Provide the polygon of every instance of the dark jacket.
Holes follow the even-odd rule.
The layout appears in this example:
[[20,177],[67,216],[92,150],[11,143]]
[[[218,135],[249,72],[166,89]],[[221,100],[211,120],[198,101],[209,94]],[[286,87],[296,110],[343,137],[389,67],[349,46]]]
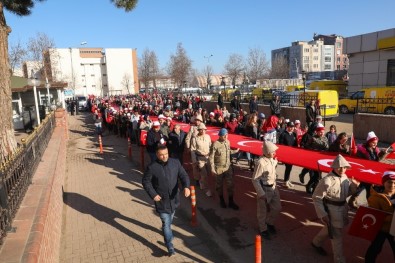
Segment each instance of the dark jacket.
[[180,202],[179,195],[178,180],[180,180],[183,189],[190,186],[190,181],[188,175],[185,170],[177,159],[169,158],[167,163],[162,163],[161,161],[157,160],[151,163],[147,168],[142,179],[142,183],[143,187],[148,194],[152,199],[157,195],[161,196],[161,201],[155,203],[155,208],[158,213],[173,213],[178,206]]
[[237,99],[232,99],[232,100],[230,104],[232,109],[235,111],[239,112],[241,108],[241,105],[239,100]]
[[270,103],[271,114],[273,115],[280,116],[281,112],[281,107],[280,100],[276,101],[274,100],[273,99]]
[[314,122],[317,114],[316,108],[314,107],[313,109],[312,105],[308,104],[306,108],[306,122],[309,123]]
[[219,93],[218,96],[218,105],[221,107],[219,108],[223,108],[223,98],[222,94]]
[[169,142],[168,144],[170,153],[181,153],[184,151],[185,145],[186,133],[182,130],[180,130],[180,134],[178,136],[173,130],[169,135]]
[[146,147],[148,152],[155,152],[160,140],[163,138],[166,140],[168,139],[163,135],[162,131],[155,132],[153,128],[148,131],[146,141]]
[[256,101],[252,99],[251,99],[249,103],[249,107],[250,113],[258,112],[258,105],[257,101]]
[[292,132],[291,135],[288,131],[284,131],[280,134],[279,139],[279,144],[289,146],[297,146],[297,136],[295,132]]

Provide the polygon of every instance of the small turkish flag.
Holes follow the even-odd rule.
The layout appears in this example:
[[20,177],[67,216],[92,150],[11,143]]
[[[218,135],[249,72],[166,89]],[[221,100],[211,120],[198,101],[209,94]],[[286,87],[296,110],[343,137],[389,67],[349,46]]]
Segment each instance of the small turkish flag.
[[147,131],[145,130],[141,130],[140,139],[140,141],[141,145],[145,146],[146,145]]
[[371,241],[373,241],[377,234],[381,228],[385,217],[389,214],[385,212],[374,208],[364,206],[360,206],[357,211],[357,212],[349,229],[348,233],[351,235]]
[[350,151],[350,155],[354,156],[355,154],[356,156],[357,151],[357,147],[353,133],[352,132],[351,140]]

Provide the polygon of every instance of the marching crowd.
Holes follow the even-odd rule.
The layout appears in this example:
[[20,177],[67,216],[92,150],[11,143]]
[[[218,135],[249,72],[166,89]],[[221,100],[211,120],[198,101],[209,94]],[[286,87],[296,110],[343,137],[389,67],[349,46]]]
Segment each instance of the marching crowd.
[[[218,103],[211,113],[204,108],[204,98],[190,95],[152,94],[142,94],[127,96],[115,96],[107,98],[89,97],[87,107],[93,114],[97,134],[103,135],[103,128],[118,136],[128,138],[136,144],[145,144],[151,161],[143,180],[144,187],[155,202],[156,207],[162,221],[165,240],[170,255],[174,255],[174,248],[171,242],[172,236],[170,227],[176,206],[170,205],[171,209],[162,209],[158,202],[163,202],[163,196],[157,196],[153,183],[155,175],[150,169],[164,169],[165,173],[174,173],[163,168],[169,161],[167,155],[179,160],[183,165],[185,156],[192,161],[194,183],[210,198],[213,194],[207,182],[210,174],[215,176],[215,190],[219,199],[219,205],[223,208],[229,207],[235,210],[240,210],[233,197],[234,184],[232,163],[238,163],[244,154],[252,173],[252,181],[257,194],[257,215],[261,236],[269,241],[276,232],[275,220],[281,209],[280,196],[276,183],[276,171],[277,161],[274,157],[279,144],[319,151],[328,151],[340,153],[332,163],[333,171],[320,180],[320,175],[317,171],[305,169],[299,175],[300,182],[304,185],[304,177],[308,172],[310,179],[306,185],[306,192],[312,195],[317,214],[324,224],[324,228],[313,240],[312,245],[316,251],[322,255],[327,254],[321,245],[327,237],[331,239],[335,262],[345,262],[342,250],[342,229],[347,225],[343,217],[347,212],[346,197],[360,195],[363,189],[370,206],[388,200],[386,207],[375,207],[392,213],[387,220],[391,220],[395,202],[395,172],[388,172],[383,175],[383,186],[378,187],[348,179],[345,173],[350,164],[343,158],[343,154],[351,154],[374,161],[380,161],[388,151],[377,148],[378,138],[373,131],[368,133],[365,143],[356,146],[346,133],[337,131],[335,125],[331,125],[326,133],[317,101],[313,100],[306,106],[306,120],[304,125],[298,120],[292,121],[282,116],[280,98],[276,95],[270,104],[271,115],[267,116],[258,110],[258,103],[256,95],[249,102],[249,112],[243,110],[239,98],[235,96],[227,109],[220,93],[218,97]],[[263,156],[257,156],[231,148],[227,138],[227,134],[239,134],[263,141]],[[374,262],[386,239],[390,242],[395,257],[395,244],[387,226],[383,227],[369,249],[365,258],[366,262]],[[221,127],[218,140],[213,143],[206,133],[206,125]],[[284,182],[286,187],[290,189],[294,187],[290,179],[292,164],[285,164]],[[184,189],[189,187],[189,180],[185,178],[182,165],[176,165]],[[182,130],[178,122],[188,123],[192,126],[187,133]],[[228,202],[225,201],[223,187],[225,182],[227,190]],[[141,137],[142,130],[147,132],[146,138]],[[189,196],[189,192],[184,190],[185,196]]]

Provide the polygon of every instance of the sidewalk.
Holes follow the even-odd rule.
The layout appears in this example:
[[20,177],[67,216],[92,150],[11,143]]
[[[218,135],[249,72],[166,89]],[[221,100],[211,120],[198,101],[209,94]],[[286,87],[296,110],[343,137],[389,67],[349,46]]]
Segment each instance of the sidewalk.
[[[67,154],[66,179],[64,186],[64,207],[60,257],[60,262],[187,262],[228,262],[227,258],[218,250],[216,245],[202,229],[191,227],[188,213],[177,209],[173,226],[175,238],[176,257],[168,258],[161,231],[161,223],[159,217],[154,213],[153,202],[142,188],[141,183],[142,174],[139,170],[140,164],[129,160],[127,154],[127,139],[105,134],[103,140],[104,154],[100,154],[97,142],[97,136],[93,136],[94,127],[90,115],[84,113],[81,115],[69,117],[69,141]],[[137,146],[133,145],[133,157],[141,157]],[[188,206],[189,200],[182,198],[183,203]]]

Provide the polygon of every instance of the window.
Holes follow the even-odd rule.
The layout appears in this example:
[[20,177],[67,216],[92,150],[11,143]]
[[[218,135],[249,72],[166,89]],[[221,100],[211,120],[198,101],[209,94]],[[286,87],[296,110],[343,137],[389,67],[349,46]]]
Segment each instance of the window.
[[319,52],[318,48],[314,48],[314,52],[318,53]]
[[107,64],[103,63],[101,65],[105,66]]
[[94,66],[94,64],[90,64],[90,66]]
[[337,65],[337,70],[340,70],[340,65]]
[[309,52],[309,50],[310,49],[306,48],[305,47],[304,52]]
[[331,65],[329,64],[325,64],[324,67],[325,70],[330,70],[331,69]]
[[91,77],[94,77],[95,75],[96,74],[91,74]]
[[318,56],[314,56],[313,59],[314,60],[318,60]]
[[108,75],[106,74],[101,75],[104,77],[105,77]]
[[337,57],[337,62],[340,63],[340,57]]
[[327,62],[331,62],[331,57],[325,57],[325,60],[323,61]]
[[395,86],[395,59],[390,59],[392,60],[388,60],[387,69],[387,81],[386,85],[389,86]]
[[341,42],[337,42],[336,45],[336,47],[340,49],[341,47]]
[[91,86],[95,88],[96,86],[97,85],[93,85]]
[[85,77],[85,73],[84,75],[81,75],[81,77]]
[[318,68],[318,64],[313,64],[313,68],[316,69]]

